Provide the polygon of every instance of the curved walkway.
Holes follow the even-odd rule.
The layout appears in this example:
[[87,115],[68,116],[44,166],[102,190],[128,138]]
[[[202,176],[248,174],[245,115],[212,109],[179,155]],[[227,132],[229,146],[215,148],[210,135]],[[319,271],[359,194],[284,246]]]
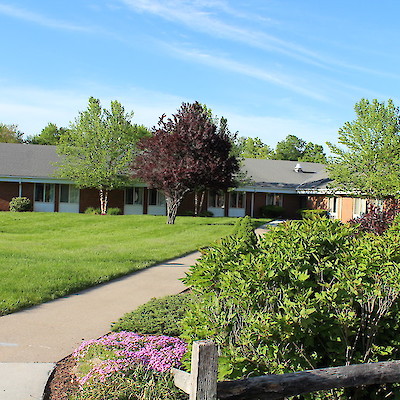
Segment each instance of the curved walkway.
[[[75,294],[8,315],[0,317],[0,400],[12,400],[41,399],[45,384],[56,362],[68,355],[84,340],[100,337],[110,331],[110,325],[125,313],[131,311],[152,298],[178,293],[184,290],[185,286],[179,279],[184,277],[201,253],[195,252],[188,255],[156,265],[121,278]],[[255,231],[261,235],[266,229],[260,228]]]

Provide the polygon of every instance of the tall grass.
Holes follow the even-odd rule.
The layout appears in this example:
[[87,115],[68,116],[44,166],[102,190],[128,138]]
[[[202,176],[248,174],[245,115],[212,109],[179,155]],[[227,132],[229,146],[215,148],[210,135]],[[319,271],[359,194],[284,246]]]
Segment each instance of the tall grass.
[[12,213],[2,212],[0,216],[0,315],[4,315],[28,306],[54,299],[149,266],[158,262],[179,256],[209,244],[215,240],[230,233],[236,219],[179,217],[175,225],[166,225],[164,217],[142,215],[111,216],[53,213]]

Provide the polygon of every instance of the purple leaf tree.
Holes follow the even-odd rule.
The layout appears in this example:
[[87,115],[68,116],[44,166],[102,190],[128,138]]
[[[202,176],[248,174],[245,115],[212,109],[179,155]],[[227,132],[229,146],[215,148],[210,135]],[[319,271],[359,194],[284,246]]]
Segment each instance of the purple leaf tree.
[[174,224],[178,209],[186,193],[192,191],[208,189],[223,190],[235,186],[235,176],[239,169],[239,161],[231,154],[232,144],[229,135],[223,130],[218,130],[213,120],[201,103],[194,103],[182,103],[176,114],[167,119],[165,115],[160,118],[158,126],[153,128],[152,136],[141,140],[138,144],[139,154],[136,158],[132,167],[133,176],[144,181],[152,188],[160,190],[165,194],[167,206],[167,224]]

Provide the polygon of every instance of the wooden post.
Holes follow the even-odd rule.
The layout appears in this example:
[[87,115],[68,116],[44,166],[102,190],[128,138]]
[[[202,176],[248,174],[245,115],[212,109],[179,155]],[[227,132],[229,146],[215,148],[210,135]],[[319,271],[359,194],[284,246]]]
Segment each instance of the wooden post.
[[205,340],[203,341],[197,341],[193,343],[190,380],[190,389],[189,400],[217,400],[217,375],[218,363],[217,350],[215,344],[210,340]]
[[189,394],[189,400],[217,400],[217,382],[218,360],[216,345],[210,340],[204,340],[202,341],[197,341],[193,343],[191,364],[191,374],[174,368],[171,371],[174,376],[174,382],[177,387]]

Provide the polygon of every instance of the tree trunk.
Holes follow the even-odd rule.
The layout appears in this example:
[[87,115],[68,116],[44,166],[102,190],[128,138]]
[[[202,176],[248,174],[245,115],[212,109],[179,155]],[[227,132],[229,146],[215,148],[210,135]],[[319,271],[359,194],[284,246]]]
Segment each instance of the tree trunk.
[[167,224],[174,224],[177,214],[178,208],[182,201],[183,197],[183,195],[174,197],[166,196],[167,212]]
[[205,191],[202,191],[201,193],[200,202],[198,198],[199,197],[199,193],[200,192],[196,191],[194,193],[194,199],[195,205],[194,214],[196,217],[201,213],[205,195]]
[[100,205],[101,215],[106,215],[107,211],[108,201],[108,190],[104,189],[99,189],[100,197]]
[[204,201],[205,195],[205,191],[202,191],[201,197],[200,200],[199,208],[199,212],[202,212],[202,209]]
[[198,205],[198,193],[197,189],[194,193],[194,216],[197,217],[198,215],[199,210]]

